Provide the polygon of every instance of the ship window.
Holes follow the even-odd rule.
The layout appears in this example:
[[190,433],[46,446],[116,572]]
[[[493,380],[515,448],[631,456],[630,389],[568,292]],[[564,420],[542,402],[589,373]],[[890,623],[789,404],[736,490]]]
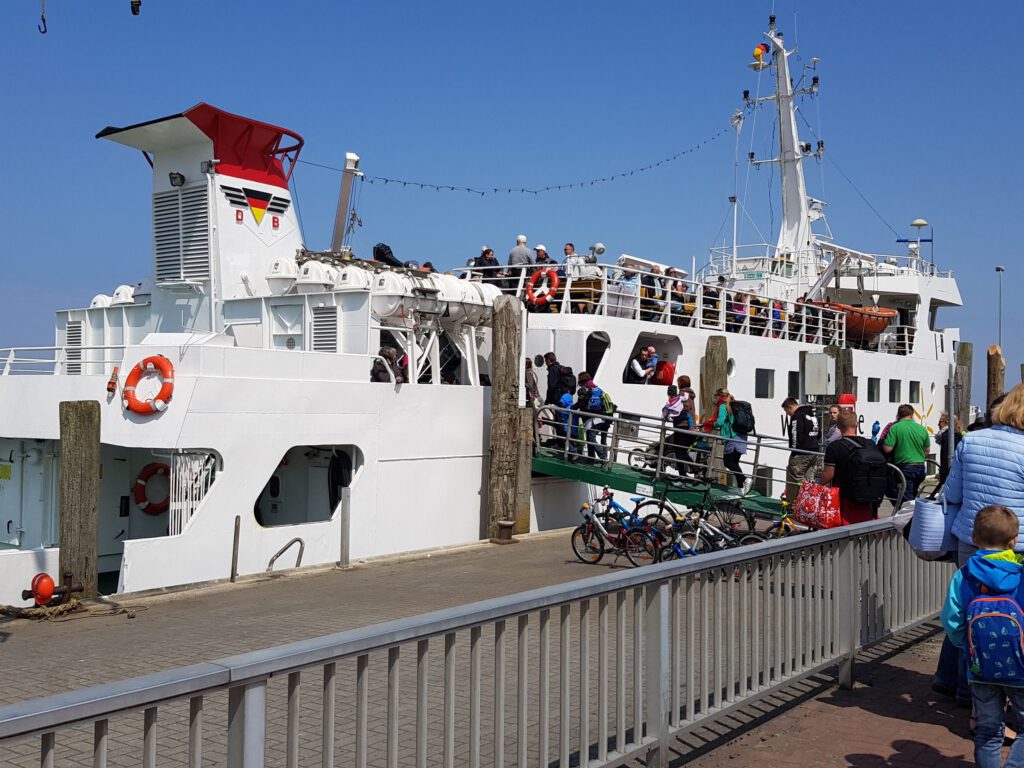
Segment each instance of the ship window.
[[867,398],[869,402],[880,402],[880,378],[870,377],[868,379],[868,389]]
[[910,381],[909,386],[908,401],[912,404],[921,404],[921,390],[920,381]]
[[800,375],[799,371],[789,371],[787,379],[787,397],[799,398],[800,394]]
[[283,526],[314,522],[324,522],[331,519],[340,505],[340,489],[352,485],[363,463],[362,451],[354,445],[322,446],[295,446],[287,451],[255,501],[253,510],[256,521],[263,527]]
[[902,396],[902,382],[899,380],[889,379],[889,403],[900,403]]
[[770,369],[755,369],[755,397],[761,399],[768,399],[774,397],[774,383],[775,371]]
[[609,339],[607,334],[602,332],[596,332],[591,334],[587,337],[586,344],[586,371],[590,372],[596,379],[599,375],[599,371],[600,365],[610,345]]
[[657,369],[654,378],[649,382],[664,385],[675,383],[677,359],[682,355],[682,346],[678,337],[665,334],[649,333],[640,333],[637,338],[623,372],[623,383],[641,383],[635,381],[630,374],[630,367],[633,360],[642,348],[653,346],[658,356]]
[[855,399],[858,395],[859,389],[859,377],[854,376],[852,379],[852,390],[851,394],[853,394]]

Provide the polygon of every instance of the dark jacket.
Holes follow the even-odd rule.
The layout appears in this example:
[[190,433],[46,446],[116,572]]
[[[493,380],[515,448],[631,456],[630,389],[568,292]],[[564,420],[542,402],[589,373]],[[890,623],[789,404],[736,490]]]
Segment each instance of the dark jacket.
[[816,418],[812,407],[805,405],[798,408],[791,417],[788,430],[789,448],[816,452],[820,450],[820,439],[818,419]]
[[547,383],[545,399],[545,404],[555,405],[559,405],[562,392],[562,388],[560,382],[560,377],[561,365],[556,362],[548,366],[547,377]]
[[387,365],[383,360],[378,359],[373,362],[370,375],[370,381],[379,383],[391,381]]

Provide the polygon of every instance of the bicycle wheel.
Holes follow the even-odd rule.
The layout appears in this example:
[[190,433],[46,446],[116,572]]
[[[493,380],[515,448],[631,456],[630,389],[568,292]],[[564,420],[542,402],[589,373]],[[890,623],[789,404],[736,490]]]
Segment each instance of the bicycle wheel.
[[648,469],[650,454],[646,449],[634,449],[629,452],[627,458],[628,465],[633,469],[638,471],[642,471]]
[[719,503],[714,508],[714,513],[718,519],[720,528],[738,533],[754,532],[756,524],[756,516],[736,504],[728,503]]
[[768,540],[766,536],[760,533],[755,532],[749,533],[739,538],[737,546],[744,546],[750,544],[762,543]]
[[643,531],[634,529],[626,533],[624,539],[624,551],[629,561],[637,567],[657,562],[659,551],[658,546],[650,535]]
[[604,541],[596,526],[589,522],[584,522],[574,529],[571,538],[572,549],[577,558],[585,563],[596,564],[602,559],[605,549]]
[[699,537],[696,531],[691,529],[680,532],[671,542],[660,549],[658,562],[665,562],[699,554],[705,550],[705,543]]
[[648,499],[638,504],[633,510],[633,514],[643,521],[644,525],[654,527],[663,532],[669,530],[676,518],[681,516],[671,503],[658,499]]

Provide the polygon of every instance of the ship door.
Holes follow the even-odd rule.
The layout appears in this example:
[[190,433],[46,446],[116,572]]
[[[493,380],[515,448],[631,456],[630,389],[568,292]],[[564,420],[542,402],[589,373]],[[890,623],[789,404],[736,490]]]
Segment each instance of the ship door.
[[22,447],[20,441],[8,439],[0,439],[0,546],[19,547],[21,543],[22,523]]

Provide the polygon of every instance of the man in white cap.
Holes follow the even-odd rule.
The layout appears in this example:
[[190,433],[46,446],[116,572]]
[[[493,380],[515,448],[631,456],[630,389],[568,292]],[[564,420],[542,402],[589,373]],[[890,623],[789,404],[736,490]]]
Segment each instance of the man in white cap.
[[534,264],[534,257],[530,250],[526,245],[527,238],[524,234],[517,237],[517,244],[509,253],[508,261],[509,289],[514,291],[519,281],[519,277],[529,266]]
[[542,244],[539,244],[534,247],[535,257],[534,263],[537,265],[550,265],[555,263],[547,254],[546,246]]

